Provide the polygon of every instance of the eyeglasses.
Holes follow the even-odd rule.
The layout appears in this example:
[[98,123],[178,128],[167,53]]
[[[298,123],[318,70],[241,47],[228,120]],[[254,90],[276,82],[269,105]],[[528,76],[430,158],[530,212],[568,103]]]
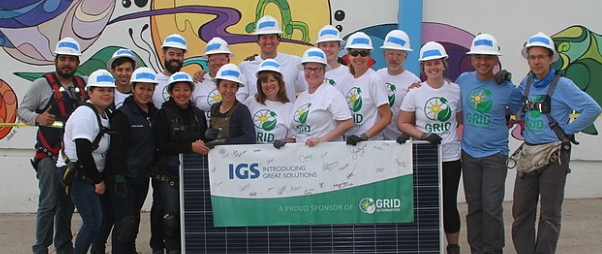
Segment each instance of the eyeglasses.
[[209,57],[208,60],[210,61],[214,61],[225,62],[229,60],[227,57]]
[[352,50],[354,51],[349,51],[349,54],[354,57],[358,57],[356,56],[361,55],[363,57],[365,57],[369,55],[370,53],[370,51],[366,50]]
[[529,61],[533,61],[537,59],[537,60],[541,60],[550,56],[551,55],[543,54],[541,55],[532,55],[527,57]]
[[320,72],[325,69],[322,67],[317,67],[313,68],[309,67],[304,67],[304,71],[308,73],[314,72],[316,73]]

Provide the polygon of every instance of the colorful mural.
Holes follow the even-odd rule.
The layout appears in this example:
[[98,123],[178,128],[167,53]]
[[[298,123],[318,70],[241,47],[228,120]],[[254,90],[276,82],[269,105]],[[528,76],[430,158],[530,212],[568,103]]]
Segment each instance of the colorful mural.
[[[257,37],[252,35],[255,22],[266,13],[280,20],[284,33],[278,50],[292,54],[301,55],[304,50],[313,45],[318,30],[325,24],[332,24],[340,30],[346,37],[359,30],[371,36],[374,46],[374,69],[386,67],[380,47],[387,32],[398,28],[397,10],[390,10],[386,4],[363,12],[385,13],[389,15],[367,15],[375,18],[368,20],[356,13],[363,11],[357,6],[351,7],[341,0],[309,0],[303,1],[269,0],[246,1],[234,0],[211,1],[207,0],[27,0],[9,0],[0,2],[0,46],[12,59],[4,59],[5,66],[11,66],[11,62],[20,63],[18,69],[11,68],[9,72],[0,72],[0,139],[7,137],[16,125],[16,111],[18,100],[14,85],[5,80],[21,80],[20,85],[27,84],[44,73],[53,70],[54,46],[61,37],[71,36],[79,41],[84,53],[77,74],[86,75],[99,68],[104,68],[111,55],[120,47],[129,46],[136,54],[142,64],[158,71],[162,70],[160,44],[167,35],[177,33],[183,35],[191,46],[187,52],[183,70],[192,73],[207,66],[206,61],[202,56],[206,43],[215,36],[221,37],[230,43],[231,50],[236,54],[231,60],[236,64],[248,56],[258,52]],[[582,26],[572,26],[552,35],[562,57],[554,65],[600,103],[602,103],[602,69],[601,36]],[[433,40],[441,42],[447,48],[449,68],[445,75],[453,81],[460,73],[474,70],[465,54],[475,34],[449,24],[430,22],[423,22],[421,43]],[[130,36],[112,35],[103,33],[110,28],[119,30]],[[597,130],[592,126],[584,131],[589,134],[597,134]],[[515,138],[520,138],[520,129],[514,129]],[[411,43],[418,49],[420,45],[415,40]],[[23,93],[26,88],[19,87]],[[347,53],[343,49],[341,56]]]

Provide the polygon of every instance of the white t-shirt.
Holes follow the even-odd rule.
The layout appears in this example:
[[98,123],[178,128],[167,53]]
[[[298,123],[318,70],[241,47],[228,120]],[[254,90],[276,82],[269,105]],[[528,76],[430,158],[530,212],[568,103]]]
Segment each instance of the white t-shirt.
[[403,71],[401,74],[395,75],[390,75],[387,71],[386,67],[378,70],[377,73],[385,83],[389,102],[392,112],[392,119],[390,124],[383,130],[383,138],[386,140],[395,140],[401,133],[397,126],[397,121],[399,112],[399,108],[407,92],[408,88],[412,83],[421,82],[417,76],[408,70]]
[[218,102],[222,101],[221,95],[217,89],[216,84],[211,78],[209,74],[205,73],[203,82],[199,82],[195,84],[195,88],[192,94],[191,99],[195,104],[198,108],[204,111],[208,123],[209,124],[211,112],[210,114],[211,105]]
[[244,103],[249,109],[255,127],[256,137],[256,143],[259,144],[273,143],[274,139],[279,139],[283,140],[287,138],[293,138],[293,134],[290,132],[291,118],[293,114],[293,104],[289,102],[285,103],[274,101],[266,100],[265,105],[261,104],[253,97],[249,97]]
[[[324,81],[312,95],[307,91],[302,92],[298,97],[293,106],[293,115],[291,127],[295,136],[297,143],[305,143],[308,138],[315,137],[321,137],[329,133],[337,127],[339,121],[346,120],[351,118],[351,114],[346,105],[344,98],[337,89]],[[342,136],[331,141],[343,141]]]
[[[75,140],[78,139],[86,139],[93,142],[100,130],[98,124],[95,112],[90,108],[86,106],[78,106],[68,119],[66,123],[63,139],[63,148],[64,152],[72,163],[75,163],[78,159],[76,151]],[[109,147],[109,143],[110,139],[108,134],[104,134],[101,139],[96,150],[92,151],[93,158],[99,172],[104,172],[106,153]],[[57,161],[57,167],[66,166],[61,152]],[[102,126],[109,128],[109,119],[100,117]]]
[[122,106],[125,99],[133,94],[131,93],[133,92],[125,93],[127,94],[122,93],[116,89],[115,90],[114,97],[114,101],[115,107],[116,109]]
[[163,103],[168,100],[170,96],[167,89],[167,85],[169,78],[169,77],[162,73],[158,73],[156,77],[157,77],[158,84],[155,88],[152,99],[153,103],[157,109],[161,108]]
[[438,89],[433,88],[425,82],[421,82],[421,87],[412,89],[408,92],[403,101],[400,110],[407,112],[414,112],[416,117],[416,128],[421,131],[427,133],[437,133],[442,139],[441,143],[442,147],[442,162],[453,161],[460,159],[460,153],[461,149],[457,134],[457,121],[456,116],[462,109],[460,89],[459,85],[445,81],[444,85]]
[[[307,84],[305,80],[303,72],[298,69],[298,64],[302,63],[300,57],[283,53],[278,53],[274,59],[280,63],[280,68],[283,75],[287,92],[287,96],[292,103],[294,103],[296,92],[301,92],[307,90]],[[264,59],[257,55],[253,61],[244,61],[239,64],[239,67],[243,75],[243,82],[245,82],[245,87],[240,88],[237,93],[237,99],[240,101],[246,101],[247,98],[252,97],[257,93],[257,79],[255,75],[259,67],[260,64]]]
[[336,86],[341,84],[341,82],[346,76],[350,76],[351,75],[348,67],[344,65],[339,65],[339,67],[330,70],[326,72],[325,77],[327,80],[327,82],[336,87]]
[[[378,74],[373,69],[368,69],[367,72],[358,78],[355,78],[351,75],[346,76],[343,80],[341,84],[337,85],[338,90],[343,94],[354,121],[354,127],[349,130],[346,135],[355,135],[359,136],[373,126],[380,118],[378,111],[378,107],[389,103],[386,90],[384,83]],[[383,140],[382,134],[378,134],[373,136],[370,140]]]

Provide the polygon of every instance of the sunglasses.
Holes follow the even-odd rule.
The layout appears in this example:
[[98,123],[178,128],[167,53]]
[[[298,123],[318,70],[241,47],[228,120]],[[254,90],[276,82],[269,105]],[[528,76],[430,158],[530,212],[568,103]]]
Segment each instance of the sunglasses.
[[354,57],[358,57],[356,56],[361,55],[363,57],[365,57],[369,55],[370,53],[370,51],[366,50],[352,50],[354,51],[349,51],[349,54]]

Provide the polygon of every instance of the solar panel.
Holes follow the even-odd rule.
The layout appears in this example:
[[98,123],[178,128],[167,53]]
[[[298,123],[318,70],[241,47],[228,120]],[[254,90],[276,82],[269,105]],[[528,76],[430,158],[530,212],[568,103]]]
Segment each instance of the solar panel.
[[213,227],[213,217],[206,156],[191,154],[183,155],[181,186],[182,206],[182,227],[183,237],[182,252],[187,253],[441,253],[441,235],[439,191],[439,164],[438,146],[421,143],[413,143],[414,211],[414,223],[396,223],[341,225],[293,226],[222,227]]

